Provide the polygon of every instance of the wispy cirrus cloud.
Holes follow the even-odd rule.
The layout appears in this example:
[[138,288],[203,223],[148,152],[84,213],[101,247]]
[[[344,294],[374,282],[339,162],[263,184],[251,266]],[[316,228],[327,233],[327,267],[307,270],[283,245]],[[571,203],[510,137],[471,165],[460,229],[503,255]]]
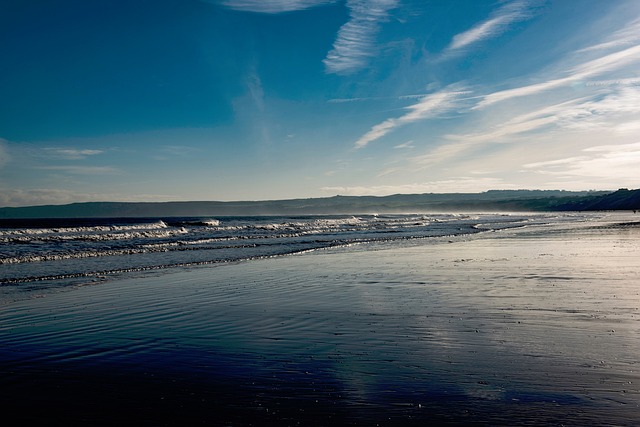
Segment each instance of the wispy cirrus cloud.
[[394,146],[395,149],[412,149],[416,147],[413,144],[413,140],[409,140],[409,141]]
[[590,78],[595,75],[599,75],[608,72],[614,71],[630,65],[640,60],[640,44],[635,45],[630,47],[586,62],[578,65],[570,71],[572,77],[576,79]]
[[631,86],[606,94],[584,97],[546,106],[514,117],[505,121],[495,128],[481,132],[458,135],[447,135],[448,139],[473,143],[493,142],[498,143],[512,140],[514,136],[551,127],[586,131],[605,128],[617,132],[624,132],[626,128],[633,129],[635,122],[634,118],[640,115],[640,88]]
[[625,78],[623,79],[616,79],[604,80],[588,82],[585,86],[592,87],[615,86],[640,86],[640,78]]
[[515,98],[537,94],[546,91],[564,86],[604,74],[624,69],[629,66],[640,62],[640,44],[587,61],[570,68],[564,77],[551,79],[540,83],[499,91],[486,95],[473,109],[480,109],[499,102]]
[[640,120],[636,119],[618,124],[614,127],[614,131],[618,133],[625,134],[640,134]]
[[523,168],[543,174],[572,178],[577,177],[611,179],[621,182],[638,182],[637,166],[640,162],[640,143],[636,143],[601,146],[595,146],[584,149],[581,156],[525,164]]
[[467,151],[473,144],[473,143],[465,141],[462,142],[456,142],[444,144],[437,147],[424,154],[414,157],[413,162],[423,168],[443,163],[454,157],[455,157]]
[[[582,176],[587,183],[591,177],[607,175],[606,168],[619,167],[622,173],[609,173],[629,182],[640,182],[630,174],[638,167],[632,165],[637,159],[634,150],[618,155],[615,148],[604,152],[584,151],[577,155],[568,150],[555,149],[549,142],[555,138],[562,138],[579,150],[600,136],[621,138],[626,141],[640,130],[640,87],[637,83],[635,68],[640,62],[640,48],[638,44],[629,46],[630,37],[622,38],[632,33],[626,30],[618,32],[621,42],[615,45],[617,50],[594,49],[588,53],[571,52],[556,68],[555,74],[547,75],[548,79],[539,83],[478,96],[466,96],[467,101],[478,102],[467,111],[464,107],[470,104],[461,104],[459,111],[483,119],[471,121],[467,133],[442,135],[449,142],[430,147],[428,152],[412,157],[412,164],[423,168],[467,162],[470,166],[489,151],[492,158],[508,159],[505,164],[513,160],[513,166],[521,164],[523,157],[516,158],[514,153],[526,153],[528,162],[540,159],[551,163],[536,163],[537,168],[520,166],[524,172],[556,176],[569,182],[572,177]],[[492,110],[490,116],[478,116],[484,108],[503,101],[527,97],[531,97],[532,102],[513,102],[513,108]],[[389,133],[392,121],[371,130],[371,136]],[[538,152],[529,150],[530,143],[539,140],[551,149]],[[496,144],[507,144],[501,149]],[[589,171],[600,166],[600,171]],[[564,175],[559,173],[564,170],[569,171]],[[490,162],[488,157],[482,161]],[[612,41],[611,37],[604,40]]]
[[[605,159],[595,160],[585,154],[566,156],[569,151],[549,149],[538,151],[526,151],[533,141],[541,140],[547,142],[562,139],[569,141],[577,148],[602,136],[607,139],[619,137],[627,141],[640,130],[640,87],[631,86],[613,87],[614,90],[602,90],[595,94],[532,109],[526,112],[505,117],[503,121],[493,126],[481,125],[471,132],[459,134],[447,134],[442,137],[449,142],[432,148],[426,153],[413,157],[412,161],[414,165],[424,168],[461,161],[472,161],[488,149],[495,158],[509,159],[510,153],[520,153],[525,149],[526,155],[521,154],[510,160],[503,160],[502,165],[513,161],[513,165],[519,164],[524,159],[532,160],[538,157],[549,163],[539,163],[534,166],[545,166],[540,173],[559,171],[563,169],[585,172],[585,182],[588,181],[587,167],[607,163],[613,165],[612,156]],[[546,155],[552,155],[552,160],[544,160]],[[559,158],[553,158],[553,153],[560,154]],[[534,172],[532,168],[523,168],[529,172]],[[622,161],[624,155],[615,158]],[[496,148],[503,144],[506,148]]]
[[399,0],[347,0],[347,6],[350,10],[350,20],[340,28],[332,49],[323,61],[328,73],[343,74],[351,74],[363,68],[371,57],[375,55],[375,38],[379,30],[380,24],[388,18],[389,11],[399,6]]
[[508,29],[510,25],[516,22],[528,19],[533,15],[532,10],[534,2],[523,0],[517,0],[507,3],[498,9],[486,20],[476,25],[470,29],[454,36],[446,50],[451,51],[461,49],[471,45],[499,35]]
[[603,42],[595,45],[590,46],[581,50],[581,52],[586,52],[595,50],[616,48],[640,43],[640,18],[631,22],[621,29],[615,32]]
[[498,143],[511,140],[513,136],[537,130],[544,127],[559,123],[562,119],[575,118],[588,111],[584,106],[580,106],[581,102],[587,102],[586,98],[581,100],[574,100],[545,107],[523,114],[518,115],[510,119],[505,121],[498,126],[485,131],[463,134],[452,134],[446,135],[447,139],[458,141],[463,141],[468,144],[490,142]]
[[223,0],[219,3],[231,9],[242,11],[261,13],[274,14],[302,10],[318,6],[334,3],[337,1],[335,0]]
[[435,117],[443,113],[451,111],[458,107],[461,95],[469,93],[464,91],[455,90],[451,89],[434,93],[421,99],[418,103],[406,107],[407,113],[397,118],[390,118],[372,127],[368,132],[358,139],[355,143],[355,148],[362,148],[371,142],[376,140],[384,136],[396,128],[410,123]]
[[87,158],[87,157],[104,153],[104,150],[86,149],[64,148],[49,147],[44,149],[48,152],[52,153],[56,156],[69,160],[79,160]]
[[[332,49],[323,61],[327,72],[344,75],[353,73],[364,67],[369,59],[375,55],[375,38],[380,28],[380,24],[388,18],[389,11],[399,6],[400,0],[347,0],[346,5],[350,11],[350,20],[340,28]],[[329,4],[336,3],[336,0],[205,0],[211,2],[215,2],[234,10],[259,13],[275,14],[302,10]]]

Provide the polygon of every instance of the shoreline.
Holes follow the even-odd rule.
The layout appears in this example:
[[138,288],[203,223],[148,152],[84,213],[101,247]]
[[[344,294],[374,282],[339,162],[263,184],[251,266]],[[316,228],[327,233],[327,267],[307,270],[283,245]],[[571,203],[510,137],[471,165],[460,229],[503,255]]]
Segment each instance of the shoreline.
[[[17,419],[37,421],[56,419],[71,423],[167,425],[183,421],[238,425],[290,424],[417,425],[426,422],[455,425],[469,422],[484,425],[604,424],[633,425],[639,423],[640,377],[636,353],[640,346],[639,227],[634,221],[630,227],[606,225],[627,217],[617,217],[599,224],[589,223],[549,231],[538,228],[502,231],[459,241],[352,250],[334,249],[293,256],[127,278],[8,304],[0,315],[1,396]],[[33,406],[47,409],[41,416],[28,409]]]

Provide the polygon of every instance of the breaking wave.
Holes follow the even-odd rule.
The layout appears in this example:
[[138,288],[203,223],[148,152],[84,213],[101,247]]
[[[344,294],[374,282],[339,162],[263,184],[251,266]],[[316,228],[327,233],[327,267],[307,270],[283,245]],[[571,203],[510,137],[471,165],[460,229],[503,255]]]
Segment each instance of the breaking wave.
[[532,221],[546,222],[544,215],[533,218],[522,215],[468,215],[456,214],[422,215],[371,215],[268,217],[181,218],[42,220],[0,220],[0,284],[39,280],[45,277],[73,277],[96,274],[102,271],[125,271],[173,266],[251,259],[258,257],[284,255],[299,252],[358,243],[413,239],[478,233],[498,229],[522,226]]

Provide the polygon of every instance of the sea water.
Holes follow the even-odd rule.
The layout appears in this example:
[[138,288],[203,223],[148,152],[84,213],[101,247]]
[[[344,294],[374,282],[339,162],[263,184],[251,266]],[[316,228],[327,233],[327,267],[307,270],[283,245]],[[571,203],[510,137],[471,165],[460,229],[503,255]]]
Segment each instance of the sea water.
[[[7,303],[0,308],[0,398],[7,418],[39,424],[55,421],[69,425],[523,425],[638,425],[640,396],[637,351],[640,346],[638,267],[638,223],[633,216],[606,218],[608,213],[584,214],[438,215],[82,220],[14,224],[3,229],[5,239],[24,237],[24,245],[6,242],[13,259],[0,268],[20,267],[24,273],[4,282],[0,291],[40,288],[41,295]],[[32,273],[38,265],[59,268],[59,276]],[[66,286],[75,280],[88,282],[105,275],[95,286]],[[41,292],[60,285],[69,292]],[[28,244],[48,249],[29,254]],[[204,248],[179,250],[190,243]],[[147,250],[165,245],[165,251]],[[130,254],[109,252],[128,249]]]
[[104,277],[110,274],[229,262],[284,255],[332,247],[366,243],[467,235],[495,230],[561,221],[569,218],[574,221],[580,214],[407,214],[403,215],[287,216],[197,218],[112,218],[0,220],[0,285],[41,282],[51,282],[57,285]]

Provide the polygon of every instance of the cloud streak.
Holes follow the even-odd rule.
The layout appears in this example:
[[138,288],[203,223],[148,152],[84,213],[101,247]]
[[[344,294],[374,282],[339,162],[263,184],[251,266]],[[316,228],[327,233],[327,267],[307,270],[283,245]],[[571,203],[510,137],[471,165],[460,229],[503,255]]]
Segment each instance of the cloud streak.
[[640,43],[640,18],[633,21],[621,29],[613,33],[605,42],[594,45],[581,50],[581,52],[586,52],[595,50],[608,49],[631,45]]
[[460,96],[469,93],[462,91],[445,91],[437,92],[423,98],[417,103],[405,108],[409,111],[401,117],[388,119],[372,127],[368,132],[358,139],[355,143],[355,148],[362,148],[374,141],[384,136],[396,128],[402,126],[418,121],[435,117],[443,113],[451,111],[457,107]]
[[497,128],[483,132],[471,133],[460,135],[451,134],[446,136],[448,139],[470,143],[497,142],[503,142],[516,135],[537,130],[550,125],[556,124],[563,119],[577,118],[586,111],[585,107],[580,105],[581,101],[585,101],[586,99],[580,100],[575,100],[546,107],[527,113],[516,116],[502,123]]
[[394,146],[395,149],[412,149],[416,147],[413,144],[413,140],[411,140],[404,143],[399,144]]
[[414,157],[413,162],[423,168],[429,167],[443,162],[459,155],[471,147],[472,143],[464,141],[466,142],[449,143],[442,145],[433,149],[426,154]]
[[70,160],[79,160],[84,159],[90,156],[101,154],[105,151],[101,150],[85,149],[77,149],[55,148],[45,148],[45,150],[53,153],[57,156]]
[[219,3],[231,9],[240,11],[273,14],[302,10],[318,6],[334,3],[337,0],[224,0]]
[[552,79],[536,84],[495,92],[485,96],[483,100],[476,105],[473,109],[480,109],[496,103],[520,97],[534,95],[546,91],[564,86],[607,73],[623,69],[640,61],[640,45],[636,45],[617,52],[606,55],[580,64],[570,69],[566,77]]
[[363,68],[375,53],[375,39],[380,27],[380,23],[387,19],[389,11],[399,6],[399,0],[347,0],[347,6],[350,10],[350,20],[340,28],[332,49],[323,61],[327,72],[344,75],[351,74]]
[[527,113],[516,116],[506,121],[495,129],[484,132],[473,133],[461,135],[446,135],[449,139],[463,141],[468,143],[501,142],[509,141],[514,136],[547,128],[551,126],[568,129],[586,131],[599,128],[609,128],[622,133],[626,127],[634,128],[634,121],[628,121],[628,117],[637,117],[640,113],[640,88],[632,87],[622,87],[622,89],[612,93],[595,97],[585,97],[547,106]]
[[579,177],[609,179],[617,180],[617,182],[638,182],[637,166],[640,162],[640,143],[633,143],[604,146],[596,146],[581,150],[585,155],[555,160],[525,164],[524,168],[543,174],[572,178]]
[[486,20],[476,25],[470,29],[454,36],[446,50],[450,51],[464,48],[471,45],[499,35],[508,29],[510,25],[516,22],[528,19],[532,16],[531,9],[531,2],[523,0],[518,0],[507,3],[497,10]]

